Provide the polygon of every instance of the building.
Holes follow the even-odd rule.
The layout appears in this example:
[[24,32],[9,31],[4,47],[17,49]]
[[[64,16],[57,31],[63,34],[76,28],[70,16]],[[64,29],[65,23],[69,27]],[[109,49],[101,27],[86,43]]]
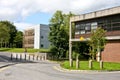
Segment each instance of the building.
[[[120,6],[116,7],[115,7],[107,9],[102,10],[89,13],[71,17],[70,21],[72,21],[69,23],[75,23],[75,39],[71,39],[71,36],[70,39],[70,44],[73,41],[80,41],[79,39],[81,36],[85,38],[86,39],[88,39],[90,36],[90,32],[98,27],[101,27],[107,31],[106,34],[107,43],[105,47],[104,52],[103,50],[101,54],[101,58],[103,61],[110,62],[120,62]],[[71,52],[71,45],[70,47],[70,54]],[[70,27],[70,31],[72,31],[71,29]]]
[[50,30],[49,31],[49,26],[47,25],[39,24],[41,25],[36,25],[32,27],[34,28],[26,29],[24,32],[24,37],[23,44],[25,48],[33,48],[37,49],[44,48],[49,48],[50,41],[49,43],[48,39],[48,35]]

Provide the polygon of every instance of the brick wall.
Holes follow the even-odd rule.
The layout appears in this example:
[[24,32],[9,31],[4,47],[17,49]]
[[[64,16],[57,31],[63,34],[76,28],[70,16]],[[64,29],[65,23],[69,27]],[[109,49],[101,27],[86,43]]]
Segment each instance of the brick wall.
[[120,40],[118,41],[109,41],[106,45],[104,51],[102,53],[102,57],[101,57],[104,62],[120,62]]

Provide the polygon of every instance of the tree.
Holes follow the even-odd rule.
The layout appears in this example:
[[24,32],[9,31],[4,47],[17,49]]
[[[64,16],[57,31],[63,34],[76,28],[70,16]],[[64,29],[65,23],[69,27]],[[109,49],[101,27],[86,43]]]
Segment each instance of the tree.
[[9,32],[10,38],[9,39],[10,47],[13,47],[14,41],[15,35],[16,37],[17,30],[15,26],[13,25],[14,24],[8,21],[0,21],[1,24],[5,26],[5,28],[7,28]]
[[[80,55],[79,56],[79,59],[88,59],[89,57],[89,49],[88,51],[89,47],[87,44],[89,42],[74,42],[73,45],[73,51],[77,54],[76,55]],[[74,55],[76,54],[73,54]],[[75,56],[74,57],[75,59]]]
[[9,42],[10,37],[9,33],[9,29],[6,27],[7,26],[0,23],[0,43],[1,47],[5,46],[6,47],[8,42]]
[[100,27],[95,30],[92,30],[91,35],[89,42],[89,46],[90,46],[89,50],[92,60],[95,60],[97,52],[99,57],[100,57],[100,53],[104,48],[106,41],[105,37],[105,33],[106,31]]
[[14,40],[14,47],[18,48],[22,48],[23,38],[23,32],[19,31],[18,31]]
[[50,27],[49,40],[51,43],[51,51],[56,54],[57,58],[65,57],[66,53],[68,49],[69,35],[69,24],[70,16],[72,16],[71,12],[70,14],[64,14],[60,11],[56,11],[56,12],[50,20]]

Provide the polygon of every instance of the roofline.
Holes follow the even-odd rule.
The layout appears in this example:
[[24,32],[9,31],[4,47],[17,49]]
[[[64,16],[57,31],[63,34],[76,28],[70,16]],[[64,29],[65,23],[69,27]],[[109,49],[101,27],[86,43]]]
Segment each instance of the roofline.
[[71,22],[73,22],[85,20],[97,18],[107,16],[118,14],[120,14],[120,6],[118,6],[114,7],[105,9],[92,12],[88,13],[75,16],[72,16],[70,19]]

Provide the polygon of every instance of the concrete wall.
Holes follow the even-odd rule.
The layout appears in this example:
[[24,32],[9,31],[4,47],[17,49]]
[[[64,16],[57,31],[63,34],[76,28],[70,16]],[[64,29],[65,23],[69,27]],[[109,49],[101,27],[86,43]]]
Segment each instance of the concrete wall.
[[[49,26],[47,25],[40,24],[40,49],[41,48],[49,48],[49,47],[50,41],[49,43],[48,37],[50,30],[49,31]],[[42,44],[44,46],[42,47],[41,46]]]
[[116,7],[103,10],[93,12],[89,13],[76,16],[74,16],[70,18],[71,22],[79,21],[82,20],[80,21],[85,20],[95,18],[107,16],[111,15],[118,14],[120,13],[120,6],[118,7]]
[[39,49],[40,47],[40,25],[36,25],[34,28],[34,47],[35,49]]
[[[50,41],[49,43],[48,39],[48,35],[50,30],[49,31],[49,26],[47,25],[39,24],[41,25],[36,25],[35,27],[35,31],[34,35],[35,33],[34,40],[34,48],[36,49],[45,48],[49,48]],[[44,47],[41,46],[42,44],[43,46]]]

